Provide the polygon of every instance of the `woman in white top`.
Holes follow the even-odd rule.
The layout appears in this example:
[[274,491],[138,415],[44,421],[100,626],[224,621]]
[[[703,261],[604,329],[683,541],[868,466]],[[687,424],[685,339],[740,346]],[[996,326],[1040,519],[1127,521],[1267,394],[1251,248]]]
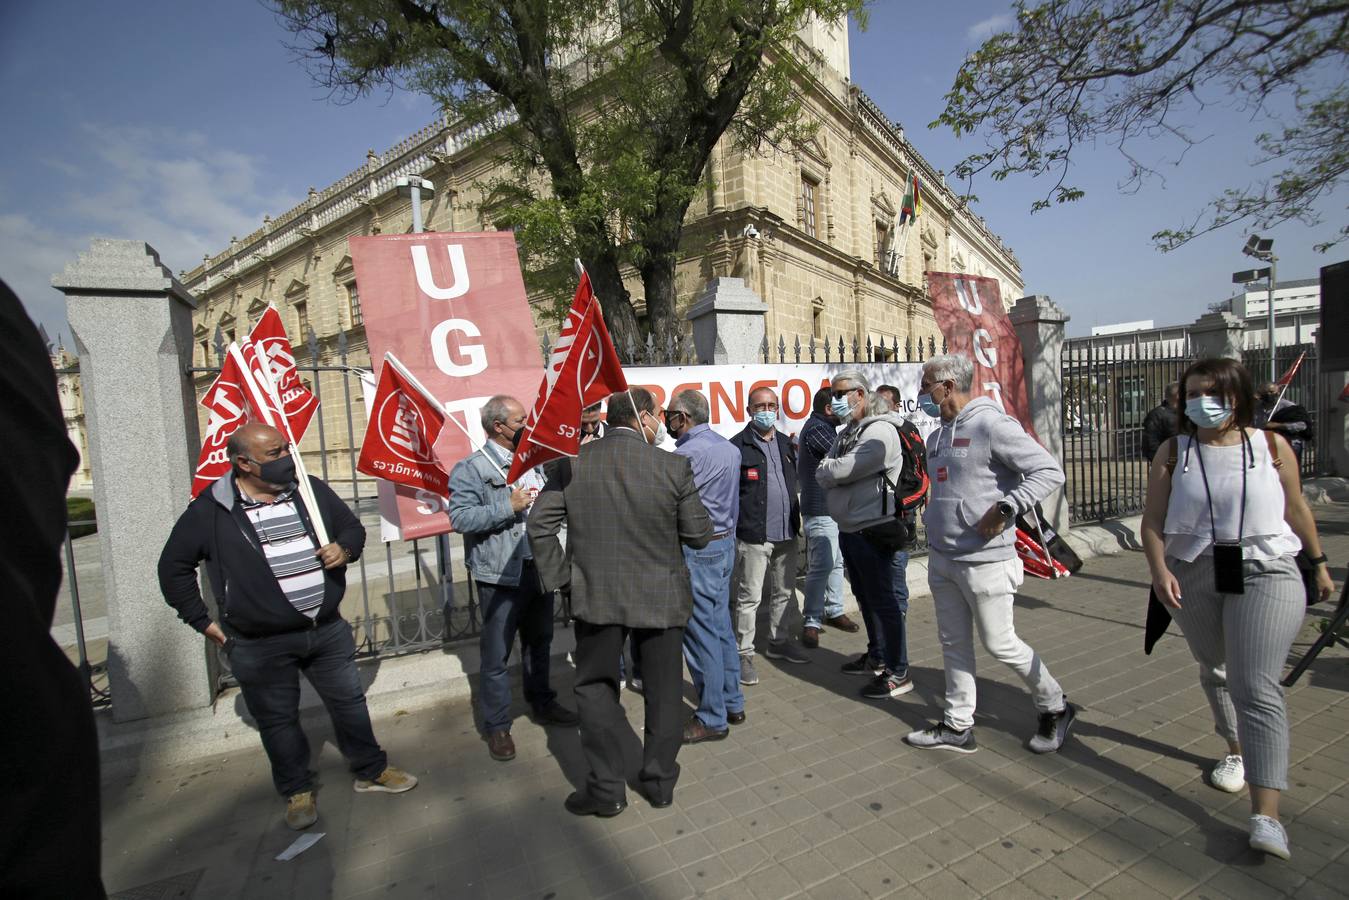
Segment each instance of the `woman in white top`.
[[1334,590],[1311,513],[1303,498],[1294,454],[1284,438],[1252,428],[1254,392],[1249,374],[1233,359],[1204,359],[1189,366],[1182,379],[1181,433],[1160,448],[1152,463],[1141,536],[1156,595],[1180,626],[1200,668],[1200,680],[1214,713],[1217,733],[1228,741],[1228,754],[1212,770],[1211,783],[1230,793],[1249,783],[1251,801],[1250,846],[1285,859],[1289,856],[1286,834],[1278,820],[1279,793],[1287,787],[1288,727],[1280,674],[1305,612],[1305,591],[1293,556],[1303,547],[1315,561],[1322,600]]

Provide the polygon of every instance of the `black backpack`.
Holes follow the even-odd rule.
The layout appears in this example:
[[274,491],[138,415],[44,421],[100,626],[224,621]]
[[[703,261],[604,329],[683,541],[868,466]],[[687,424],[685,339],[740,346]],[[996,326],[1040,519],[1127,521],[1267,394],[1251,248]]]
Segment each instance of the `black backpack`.
[[904,419],[900,424],[891,423],[899,435],[903,456],[903,460],[897,483],[892,482],[884,470],[879,474],[882,484],[882,511],[889,514],[890,496],[894,497],[893,517],[886,522],[863,529],[860,534],[882,552],[892,552],[912,549],[916,544],[916,511],[925,504],[930,482],[927,469],[925,443],[916,426]]

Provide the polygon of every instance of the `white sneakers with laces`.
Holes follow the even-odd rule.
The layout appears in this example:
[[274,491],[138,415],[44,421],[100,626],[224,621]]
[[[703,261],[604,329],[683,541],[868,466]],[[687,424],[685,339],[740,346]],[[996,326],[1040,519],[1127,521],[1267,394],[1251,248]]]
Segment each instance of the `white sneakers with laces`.
[[1245,784],[1244,763],[1241,755],[1228,754],[1214,766],[1210,773],[1210,781],[1213,787],[1225,792],[1234,793],[1240,791]]
[[1268,816],[1256,814],[1249,818],[1249,844],[1251,848],[1285,860],[1290,858],[1287,834],[1278,820]]

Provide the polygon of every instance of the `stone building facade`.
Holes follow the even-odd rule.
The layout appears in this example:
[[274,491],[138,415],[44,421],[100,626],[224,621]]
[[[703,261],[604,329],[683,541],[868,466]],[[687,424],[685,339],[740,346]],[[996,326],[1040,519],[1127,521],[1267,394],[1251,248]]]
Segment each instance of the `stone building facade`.
[[[1007,307],[1024,293],[1016,255],[950,189],[942,177],[850,77],[846,28],[813,24],[801,30],[795,49],[810,73],[803,87],[808,115],[818,128],[812,141],[794,153],[735,153],[726,139],[712,154],[708,189],[689,208],[676,278],[680,308],[685,311],[713,277],[738,276],[767,303],[766,332],[771,342],[822,339],[905,345],[906,341],[942,344],[925,285],[925,271],[962,271],[998,279]],[[216,342],[244,336],[269,302],[279,307],[302,366],[336,366],[343,343],[349,365],[369,366],[359,299],[347,245],[348,236],[411,231],[410,202],[395,191],[398,177],[421,176],[433,182],[436,195],[422,206],[427,231],[471,231],[495,228],[491,209],[474,185],[488,182],[498,163],[492,123],[467,128],[437,120],[382,154],[368,153],[365,165],[263,225],[180,278],[201,302],[193,320],[197,366],[216,366]],[[349,471],[348,430],[332,399],[351,394],[354,439],[358,444],[365,425],[358,384],[340,371],[314,373],[326,407],[323,447],[337,472]],[[916,221],[899,225],[900,208],[910,173],[919,177],[923,209]],[[540,335],[557,329],[550,303],[540,297],[535,308]],[[642,284],[634,270],[627,283],[640,316],[643,310]],[[319,450],[318,438],[305,438],[305,450]],[[305,341],[312,328],[317,359]]]

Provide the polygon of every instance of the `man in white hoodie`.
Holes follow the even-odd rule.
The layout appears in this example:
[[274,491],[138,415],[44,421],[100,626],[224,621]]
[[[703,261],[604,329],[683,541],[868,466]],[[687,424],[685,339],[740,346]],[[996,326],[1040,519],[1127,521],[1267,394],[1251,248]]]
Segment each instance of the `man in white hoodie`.
[[1037,754],[1058,751],[1075,719],[1075,711],[1037,653],[1016,635],[1013,624],[1013,597],[1025,574],[1015,550],[1015,518],[1064,483],[1064,474],[1054,459],[989,397],[970,398],[974,363],[962,355],[935,356],[925,364],[918,403],[927,414],[941,419],[941,427],[928,436],[927,451],[931,487],[925,517],[929,547],[928,574],[943,652],[946,687],[944,717],[928,729],[913,732],[904,739],[913,747],[971,753],[977,749],[972,727],[976,701],[974,627],[991,655],[1015,669],[1031,692],[1040,722],[1028,746]]
[[906,573],[908,553],[877,540],[872,532],[893,522],[894,500],[883,479],[899,484],[904,463],[903,447],[897,429],[905,420],[893,412],[887,399],[872,389],[859,371],[843,371],[832,377],[832,411],[845,425],[816,471],[816,480],[824,490],[827,510],[839,527],[839,545],[869,641],[866,654],[842,667],[843,672],[873,679],[860,692],[869,699],[888,699],[914,690],[908,670],[905,617],[909,606]]

